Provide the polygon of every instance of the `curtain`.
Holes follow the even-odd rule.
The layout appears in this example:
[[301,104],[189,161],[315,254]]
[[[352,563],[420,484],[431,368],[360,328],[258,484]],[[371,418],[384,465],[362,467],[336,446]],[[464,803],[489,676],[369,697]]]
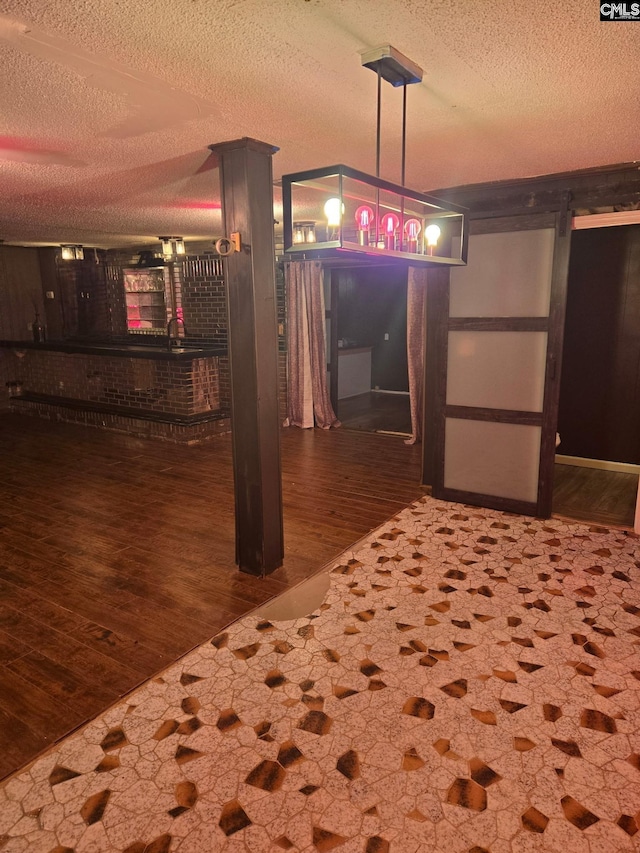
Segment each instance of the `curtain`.
[[407,287],[407,348],[410,406],[412,433],[411,437],[404,442],[412,445],[421,440],[423,431],[422,421],[423,417],[424,358],[424,351],[426,316],[426,296],[427,270],[409,267]]
[[287,386],[287,418],[284,426],[296,426],[309,429],[315,425],[324,429],[340,426],[332,407],[327,386],[326,373],[325,315],[322,268],[321,263],[316,261],[288,262],[285,268],[288,332]]

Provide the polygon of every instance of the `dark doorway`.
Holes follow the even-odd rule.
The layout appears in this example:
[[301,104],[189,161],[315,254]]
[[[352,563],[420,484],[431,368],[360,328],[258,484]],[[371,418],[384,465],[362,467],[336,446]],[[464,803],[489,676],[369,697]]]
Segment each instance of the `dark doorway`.
[[572,238],[559,410],[560,453],[564,455],[640,465],[640,224],[575,231]]
[[560,440],[558,455],[565,464],[556,464],[553,508],[555,513],[578,519],[633,527],[637,476],[627,466],[640,464],[640,224],[577,230],[572,236],[558,425]]
[[339,277],[338,296],[338,416],[344,427],[374,432],[411,434],[406,338],[407,332],[407,269],[390,267],[343,271]]

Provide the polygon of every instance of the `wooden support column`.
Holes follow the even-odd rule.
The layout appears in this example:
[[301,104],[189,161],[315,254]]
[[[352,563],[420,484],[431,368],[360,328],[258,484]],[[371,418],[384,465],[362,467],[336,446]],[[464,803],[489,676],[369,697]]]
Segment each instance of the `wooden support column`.
[[426,313],[424,349],[423,390],[423,414],[422,467],[421,484],[433,487],[437,474],[437,467],[441,462],[444,451],[444,417],[437,420],[436,413],[443,412],[446,395],[446,365],[448,341],[448,315],[450,272],[449,268],[437,268],[427,270],[427,290],[425,304]]
[[228,300],[228,329],[231,384],[231,415],[235,493],[236,561],[241,571],[256,575],[270,573],[282,564],[284,558],[280,450],[277,390],[277,343],[273,206],[272,154],[279,149],[268,144],[247,138],[209,146],[220,164],[223,228],[226,237],[239,232],[240,248],[225,259],[225,272]]

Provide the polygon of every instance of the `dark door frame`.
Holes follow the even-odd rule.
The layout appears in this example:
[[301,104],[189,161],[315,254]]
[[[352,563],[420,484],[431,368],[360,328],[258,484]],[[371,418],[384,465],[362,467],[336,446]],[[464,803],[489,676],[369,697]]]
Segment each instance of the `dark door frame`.
[[[476,218],[471,223],[471,234],[554,227],[555,234],[549,318],[449,318],[449,270],[444,270],[431,276],[428,290],[425,353],[426,357],[424,398],[425,404],[422,479],[423,484],[432,486],[434,497],[544,517],[551,514],[556,433],[571,233],[568,205],[568,194],[564,194],[561,204],[553,211],[537,214],[529,214],[523,211],[511,216]],[[448,331],[456,329],[532,331],[547,331],[548,338],[542,413],[471,409],[446,405]],[[534,503],[444,488],[445,425],[447,416],[508,423],[529,424],[541,427],[541,439],[537,499]]]

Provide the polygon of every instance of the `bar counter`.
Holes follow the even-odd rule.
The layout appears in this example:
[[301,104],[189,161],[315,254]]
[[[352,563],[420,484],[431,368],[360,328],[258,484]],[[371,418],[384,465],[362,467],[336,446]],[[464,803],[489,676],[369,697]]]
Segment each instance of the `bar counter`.
[[204,344],[188,342],[181,346],[169,348],[168,343],[133,343],[118,341],[49,341],[38,343],[31,340],[22,341],[8,340],[0,340],[0,347],[16,350],[31,350],[98,355],[106,355],[159,360],[180,360],[216,356],[225,356],[227,352],[226,348],[210,344]]
[[11,377],[7,385],[12,410],[57,420],[71,421],[137,435],[190,443],[230,430],[227,349],[215,345],[190,343],[169,349],[167,343],[135,343],[119,341],[55,341],[40,343],[29,341],[0,341],[0,352]]

